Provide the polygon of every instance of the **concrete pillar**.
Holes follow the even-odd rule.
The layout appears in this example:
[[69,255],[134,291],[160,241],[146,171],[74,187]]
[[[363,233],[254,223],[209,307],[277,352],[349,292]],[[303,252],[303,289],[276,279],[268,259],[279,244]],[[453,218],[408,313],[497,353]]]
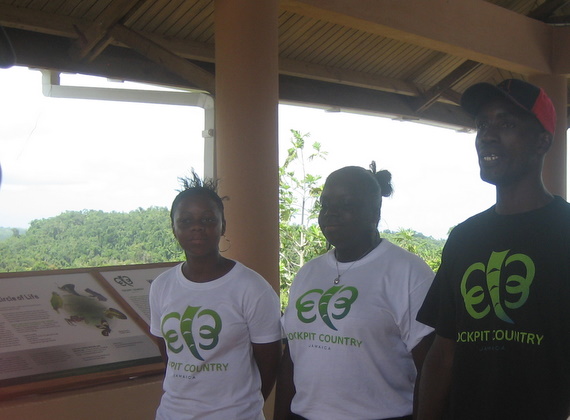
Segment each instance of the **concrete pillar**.
[[557,115],[557,122],[554,141],[549,151],[546,156],[543,172],[543,177],[546,188],[552,193],[567,198],[567,129],[568,125],[567,116],[567,80],[564,76],[554,75],[534,75],[529,77],[529,81],[534,84],[543,88],[553,102]]
[[216,164],[217,176],[220,180],[220,194],[230,197],[226,203],[227,237],[231,242],[231,248],[224,255],[238,260],[261,274],[278,290],[279,286],[278,173],[278,135],[277,124],[278,102],[278,0],[215,0],[215,20],[216,88],[215,105],[216,127]]

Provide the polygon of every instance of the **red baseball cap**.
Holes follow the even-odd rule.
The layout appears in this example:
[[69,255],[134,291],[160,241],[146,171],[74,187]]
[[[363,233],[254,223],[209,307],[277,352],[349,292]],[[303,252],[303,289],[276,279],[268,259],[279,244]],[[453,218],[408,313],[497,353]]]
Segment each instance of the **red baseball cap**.
[[534,114],[545,130],[554,135],[556,124],[556,112],[552,102],[543,89],[524,81],[517,79],[507,79],[495,86],[489,83],[477,83],[468,88],[463,94],[461,98],[461,107],[468,113],[474,117],[476,117],[482,106],[494,99],[498,97],[503,98],[509,101],[527,111]]

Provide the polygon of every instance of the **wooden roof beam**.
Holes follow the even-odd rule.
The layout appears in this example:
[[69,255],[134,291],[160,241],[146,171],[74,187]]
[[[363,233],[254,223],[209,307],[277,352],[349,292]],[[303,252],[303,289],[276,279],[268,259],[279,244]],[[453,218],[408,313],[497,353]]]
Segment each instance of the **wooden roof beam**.
[[[348,2],[344,0],[281,0],[281,8],[303,15],[362,30],[382,36],[450,54],[474,61],[522,74],[551,73],[552,42],[553,28],[543,23],[482,0],[463,0],[459,1],[439,0],[352,0]],[[568,49],[564,52],[556,52],[569,55]]]
[[114,0],[106,7],[96,21],[91,24],[86,30],[81,32],[79,38],[72,46],[70,52],[72,57],[76,59],[86,59],[93,60],[109,43],[109,39],[108,34],[110,29],[128,14],[142,5],[147,0]]
[[59,36],[48,35],[37,32],[7,28],[6,30],[14,48],[17,52],[17,57],[16,65],[29,67],[33,69],[45,69],[61,73],[84,74],[119,80],[125,80],[142,83],[162,85],[174,88],[185,89],[195,89],[196,87],[189,84],[186,80],[170,71],[164,66],[156,64],[133,50],[110,45],[98,58],[91,62],[69,60],[69,39]]
[[215,79],[213,74],[179,56],[160,45],[133,30],[129,29],[122,25],[116,23],[109,31],[109,35],[118,41],[136,51],[150,60],[164,66],[175,74],[182,77],[196,87],[209,93],[214,94],[215,90]]
[[416,101],[415,108],[416,112],[421,113],[423,112],[437,101],[442,95],[474,70],[481,66],[482,64],[471,60],[467,60],[441,80],[424,94]]
[[528,17],[542,21],[544,21],[551,17],[557,10],[570,2],[569,0],[547,0],[537,7],[531,12],[527,15]]
[[0,5],[0,23],[2,26],[59,36],[70,38],[78,38],[79,34],[78,29],[86,30],[89,24],[85,21],[69,17],[64,17],[36,10],[27,9],[1,4]]
[[[417,101],[417,105],[416,111],[421,113],[434,103],[448,90],[452,88],[454,84],[460,81],[474,70],[482,65],[472,60],[468,60],[439,82],[427,92],[423,94],[421,100]],[[546,19],[559,8],[565,4],[570,2],[570,0],[547,0],[541,5],[529,13],[527,16],[542,21]]]
[[[292,60],[281,59],[279,63],[280,74],[295,76],[359,87],[364,87],[411,96],[416,96],[422,91],[419,87],[411,83],[391,78],[373,76],[369,74],[339,69]],[[11,6],[0,5],[0,23],[6,26],[72,38],[77,38],[79,33],[78,28],[83,28],[83,33],[89,28],[90,22],[82,20],[67,18],[61,18],[56,15],[15,8]],[[213,45],[184,40],[168,39],[149,33],[137,34],[146,40],[178,56],[199,61],[214,63],[214,49]],[[111,44],[130,47],[125,38],[121,38],[119,28],[115,37],[109,37]],[[108,36],[113,32],[110,27]],[[185,67],[189,63],[181,63]],[[142,47],[138,51],[144,51]]]
[[413,96],[417,96],[421,91],[415,84],[398,79],[376,76],[365,73],[302,62],[295,60],[281,58],[279,61],[279,73],[285,75],[312,79],[325,82],[336,83],[351,86],[360,87]]
[[[161,45],[119,24],[106,28],[106,37],[112,37],[117,44],[128,46],[150,60],[163,66],[174,74],[178,75],[195,87],[213,93],[215,84],[213,75],[200,67],[193,64],[169,50],[166,41]],[[0,23],[4,26],[75,39],[86,33],[90,33],[93,27],[88,21],[62,17],[38,11],[26,10],[11,6],[0,5]],[[210,58],[214,57],[212,52]]]
[[[422,91],[415,84],[394,78],[376,76],[365,73],[336,68],[294,60],[279,58],[279,73],[284,75],[300,77],[352,86],[368,88],[412,96],[416,96]],[[144,36],[180,56],[191,59],[214,63],[214,46],[185,40],[168,39],[145,32]]]
[[553,42],[553,52],[554,50],[552,67],[555,74],[570,75],[570,27],[554,27]]

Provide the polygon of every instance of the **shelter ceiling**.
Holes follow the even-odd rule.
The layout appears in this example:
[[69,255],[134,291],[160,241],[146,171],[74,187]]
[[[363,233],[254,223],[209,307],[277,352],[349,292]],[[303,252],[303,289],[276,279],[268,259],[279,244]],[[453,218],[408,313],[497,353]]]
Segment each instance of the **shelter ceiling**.
[[[533,74],[570,74],[570,2],[563,0],[465,0],[453,2],[442,0],[280,0],[279,20],[280,98],[284,101],[362,112],[391,115],[397,118],[422,120],[458,127],[468,127],[471,123],[457,107],[460,95],[470,85],[479,81],[497,82],[512,77],[524,79]],[[14,47],[19,65],[199,89],[214,93],[215,53],[214,0],[0,0],[0,24],[5,27]]]

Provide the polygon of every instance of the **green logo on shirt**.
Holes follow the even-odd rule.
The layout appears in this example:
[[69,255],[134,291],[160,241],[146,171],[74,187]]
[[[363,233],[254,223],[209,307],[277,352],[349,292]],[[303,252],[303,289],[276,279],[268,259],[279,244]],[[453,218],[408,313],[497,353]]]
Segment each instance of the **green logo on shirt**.
[[[465,307],[469,314],[476,319],[484,318],[492,310],[499,319],[509,323],[514,323],[504,309],[517,309],[524,305],[529,296],[530,287],[535,275],[535,267],[531,258],[523,254],[514,254],[508,257],[509,250],[505,251],[492,253],[486,266],[481,262],[472,264],[464,273],[461,283],[461,292],[464,299]],[[512,268],[515,274],[501,276],[502,271],[507,267]]]
[[332,321],[332,319],[338,320],[344,318],[349,312],[353,303],[355,302],[358,296],[358,291],[354,287],[338,285],[332,287],[326,291],[319,289],[313,289],[308,291],[297,299],[296,304],[297,314],[300,321],[304,323],[311,323],[315,321],[317,317],[315,309],[316,300],[318,297],[318,313],[326,325],[333,330],[337,330]]
[[[177,312],[173,312],[165,316],[162,321],[161,328],[161,332],[168,347],[172,352],[177,353],[181,352],[184,346],[179,342],[180,332],[188,348],[194,357],[199,360],[205,361],[198,350],[211,350],[219,343],[219,337],[222,327],[222,322],[220,316],[213,310],[196,307],[188,306],[182,316]],[[172,320],[178,321],[180,322],[172,322]]]

